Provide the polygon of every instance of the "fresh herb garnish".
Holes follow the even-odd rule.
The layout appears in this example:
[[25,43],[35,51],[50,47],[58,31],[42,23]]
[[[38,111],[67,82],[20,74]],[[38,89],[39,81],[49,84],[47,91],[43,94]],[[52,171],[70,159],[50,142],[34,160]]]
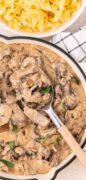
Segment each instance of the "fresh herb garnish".
[[43,144],[45,143],[48,138],[47,136],[43,137],[40,136],[37,140],[39,142]]
[[16,132],[18,128],[17,129],[17,125],[12,125],[12,132]]
[[4,163],[8,168],[13,168],[14,166],[15,165],[11,162],[4,159],[0,159],[0,162]]
[[65,112],[66,112],[67,109],[64,102],[61,102],[60,106],[62,111]]
[[15,146],[15,141],[12,141],[8,142],[8,144],[10,148],[10,150],[13,150]]
[[55,139],[54,144],[60,144],[61,140],[61,138],[59,137]]
[[52,91],[52,86],[47,86],[49,87],[42,87],[40,90],[41,93],[46,94],[47,93],[51,93]]

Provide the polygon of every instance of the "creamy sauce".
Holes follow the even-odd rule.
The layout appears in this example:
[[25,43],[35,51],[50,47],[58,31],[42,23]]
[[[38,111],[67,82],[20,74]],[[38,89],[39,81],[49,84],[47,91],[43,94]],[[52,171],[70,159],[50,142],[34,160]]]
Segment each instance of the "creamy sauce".
[[53,106],[54,109],[59,116],[63,122],[69,129],[79,143],[86,127],[86,97],[81,83],[75,73],[70,66],[66,63],[64,59],[50,50],[46,48],[40,46],[28,44],[19,44],[7,45],[3,43],[0,43],[0,160],[10,161],[14,165],[11,168],[2,162],[0,162],[0,170],[8,173],[20,175],[43,174],[48,172],[53,167],[57,165],[67,157],[71,153],[70,149],[53,124],[47,115],[47,114],[39,110],[41,104],[46,104],[50,100],[51,96],[52,86],[53,86],[55,90],[55,94]]

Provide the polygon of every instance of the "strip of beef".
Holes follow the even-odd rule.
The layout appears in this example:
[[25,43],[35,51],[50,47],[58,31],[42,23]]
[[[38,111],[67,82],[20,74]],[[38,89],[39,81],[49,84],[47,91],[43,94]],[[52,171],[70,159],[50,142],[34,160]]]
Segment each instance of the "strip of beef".
[[0,126],[2,126],[8,123],[11,117],[12,113],[12,108],[8,105],[6,103],[2,103],[1,105],[0,103]]
[[12,109],[13,113],[11,119],[13,124],[18,126],[19,127],[24,127],[27,123],[27,118],[24,113],[17,104],[14,104],[12,107]]
[[50,120],[46,117],[44,116],[39,112],[34,109],[30,108],[26,106],[24,109],[24,112],[27,117],[35,124],[36,124],[45,128],[49,125]]

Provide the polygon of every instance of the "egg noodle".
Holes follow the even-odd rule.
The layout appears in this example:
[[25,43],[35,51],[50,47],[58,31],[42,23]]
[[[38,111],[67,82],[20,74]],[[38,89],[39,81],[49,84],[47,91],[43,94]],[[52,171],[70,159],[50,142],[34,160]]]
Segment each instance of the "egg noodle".
[[12,28],[17,30],[21,30],[25,32],[45,32],[51,29],[59,27],[60,25],[69,20],[74,12],[79,8],[80,8],[80,1],[82,0],[0,0],[0,20],[1,20],[5,23]]

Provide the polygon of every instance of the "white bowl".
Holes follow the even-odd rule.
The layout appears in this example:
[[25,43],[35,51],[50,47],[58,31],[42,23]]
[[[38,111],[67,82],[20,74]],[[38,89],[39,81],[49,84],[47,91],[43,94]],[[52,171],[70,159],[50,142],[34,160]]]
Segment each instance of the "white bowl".
[[63,31],[69,27],[79,18],[83,11],[86,5],[86,0],[81,0],[81,5],[80,9],[77,10],[72,16],[70,20],[63,24],[58,28],[55,30],[50,30],[47,32],[40,33],[42,32],[34,33],[35,32],[30,33],[27,33],[20,31],[15,30],[6,25],[4,22],[0,21],[0,27],[2,27],[6,30],[15,34],[16,35],[27,36],[32,37],[43,38],[51,36]]
[[[2,35],[0,35],[0,41],[8,44],[19,43],[36,44],[44,47],[49,49],[57,54],[58,54],[64,59],[66,60],[69,65],[73,68],[75,72],[81,81],[84,89],[85,95],[86,93],[86,79],[85,75],[78,64],[74,61],[74,59],[69,56],[65,51],[55,45],[52,44],[43,40],[30,37],[19,37],[21,36],[13,37],[6,37]],[[58,173],[62,173],[60,172],[67,167],[75,158],[74,153],[71,154],[62,162],[57,166],[52,168],[49,172],[45,174],[41,174],[25,176],[15,175],[7,174],[3,172],[0,172],[0,179],[7,180],[37,180],[52,180],[50,179],[54,180]],[[85,146],[86,142],[86,134],[85,132],[81,142],[81,145]]]

